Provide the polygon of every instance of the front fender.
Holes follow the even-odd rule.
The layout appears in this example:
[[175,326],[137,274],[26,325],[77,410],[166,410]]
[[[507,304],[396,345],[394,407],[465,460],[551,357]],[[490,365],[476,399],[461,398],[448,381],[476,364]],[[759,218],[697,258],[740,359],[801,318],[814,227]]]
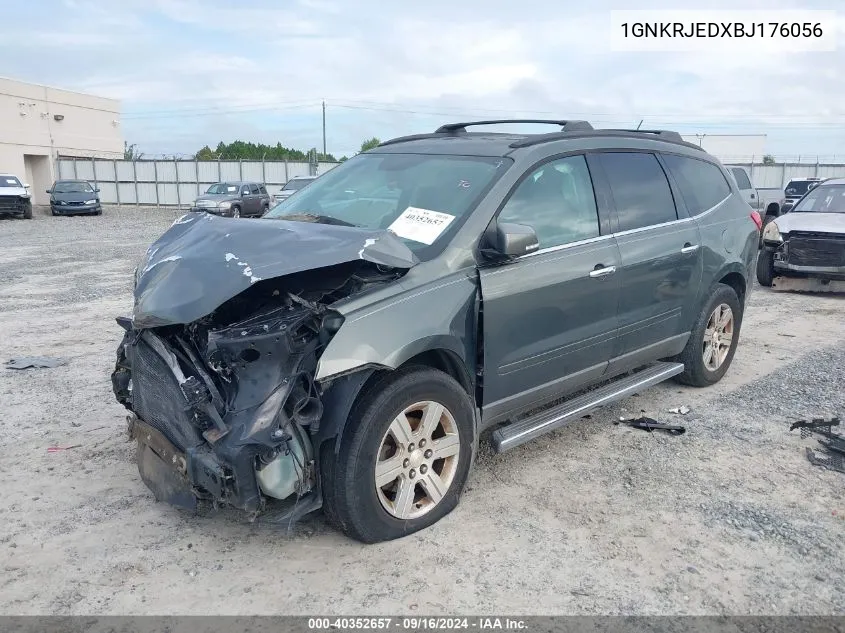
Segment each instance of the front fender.
[[362,307],[344,314],[344,323],[333,337],[320,357],[315,380],[322,382],[343,374],[347,374],[365,366],[378,366],[395,369],[417,354],[434,349],[444,349],[454,353],[461,359],[470,376],[474,374],[477,327],[477,303],[478,287],[476,277],[464,273],[458,273],[420,287],[416,287],[372,305]]

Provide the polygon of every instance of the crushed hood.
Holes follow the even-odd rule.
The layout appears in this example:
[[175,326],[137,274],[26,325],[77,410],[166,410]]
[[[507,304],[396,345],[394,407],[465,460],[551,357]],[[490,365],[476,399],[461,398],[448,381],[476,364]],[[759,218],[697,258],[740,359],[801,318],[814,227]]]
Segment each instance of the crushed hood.
[[134,299],[133,326],[140,328],[189,323],[209,314],[226,301],[260,281],[303,271],[336,265],[361,259],[385,266],[408,269],[418,263],[416,256],[398,237],[387,231],[295,221],[273,220],[249,220],[219,217],[203,213],[190,213],[176,220],[169,230],[151,245],[137,269]]
[[776,223],[781,233],[788,233],[794,231],[800,231],[826,233],[834,233],[845,234],[845,213],[796,212],[791,211],[777,218]]

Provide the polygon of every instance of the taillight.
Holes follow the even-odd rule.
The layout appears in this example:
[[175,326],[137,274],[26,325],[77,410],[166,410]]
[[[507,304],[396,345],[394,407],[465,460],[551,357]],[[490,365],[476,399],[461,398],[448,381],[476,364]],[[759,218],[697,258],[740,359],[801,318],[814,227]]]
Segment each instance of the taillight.
[[763,222],[760,215],[757,211],[753,211],[749,214],[752,220],[755,224],[759,232],[762,228]]

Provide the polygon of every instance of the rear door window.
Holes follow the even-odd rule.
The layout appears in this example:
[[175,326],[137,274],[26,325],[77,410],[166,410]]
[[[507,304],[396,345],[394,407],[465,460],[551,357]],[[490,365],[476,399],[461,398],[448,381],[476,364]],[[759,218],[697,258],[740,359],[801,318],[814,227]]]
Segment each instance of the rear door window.
[[601,164],[607,177],[617,212],[620,232],[669,222],[678,218],[674,200],[668,180],[656,156],[650,153],[620,152],[609,152],[599,154]]
[[258,185],[254,184],[250,185],[250,193],[253,195],[258,195],[260,192]]
[[[691,215],[697,215],[715,206],[725,199],[730,193],[730,187],[721,170],[718,166],[705,161],[682,156],[666,154],[663,158],[671,174],[678,186]],[[745,176],[744,170],[736,170],[732,173]],[[745,188],[740,184],[739,189]],[[749,178],[745,177],[746,183]]]
[[266,195],[267,193],[266,189],[264,185],[260,185],[259,188],[259,190],[262,195]]

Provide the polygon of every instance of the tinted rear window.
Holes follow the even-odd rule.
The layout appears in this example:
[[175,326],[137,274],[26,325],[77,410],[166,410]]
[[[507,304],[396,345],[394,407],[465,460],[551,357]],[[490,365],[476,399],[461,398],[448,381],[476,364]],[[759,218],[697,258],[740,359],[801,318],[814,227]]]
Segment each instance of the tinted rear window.
[[[712,208],[727,197],[730,193],[730,187],[720,168],[711,163],[693,158],[674,155],[664,155],[664,159],[669,170],[680,189],[685,202],[691,214],[695,215]],[[745,173],[740,170],[741,175]]]
[[738,168],[734,168],[731,170],[737,183],[739,189],[742,190],[752,189],[753,188],[747,175],[744,169]]
[[669,184],[665,174],[656,157],[649,153],[610,152],[600,154],[601,163],[607,176],[619,218],[619,232],[659,224],[677,219],[677,213]]

